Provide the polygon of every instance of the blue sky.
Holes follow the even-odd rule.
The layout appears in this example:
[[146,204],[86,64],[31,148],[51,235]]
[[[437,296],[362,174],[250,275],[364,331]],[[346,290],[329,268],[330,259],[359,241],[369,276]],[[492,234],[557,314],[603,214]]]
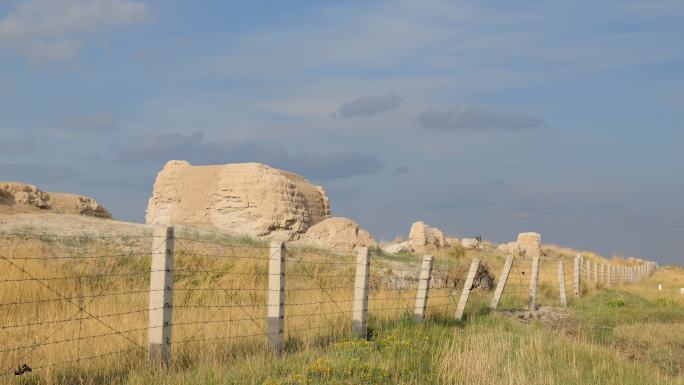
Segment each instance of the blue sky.
[[681,238],[684,233],[684,107],[684,3],[677,0],[518,2],[401,1],[335,2],[64,0],[0,0],[0,179],[33,183],[48,191],[64,191],[92,195],[110,209],[117,219],[142,221],[155,176],[167,159],[185,159],[197,164],[258,161],[297,172],[329,190],[334,215],[351,217],[381,240],[407,234],[412,222],[421,219],[459,237],[479,235],[497,242],[510,241],[521,231],[541,231],[545,242],[682,264]]

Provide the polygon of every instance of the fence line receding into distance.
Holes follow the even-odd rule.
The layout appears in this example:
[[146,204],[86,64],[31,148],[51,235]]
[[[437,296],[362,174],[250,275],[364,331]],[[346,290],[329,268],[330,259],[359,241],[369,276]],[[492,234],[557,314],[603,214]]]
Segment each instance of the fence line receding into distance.
[[[0,342],[0,377],[29,375],[33,372],[67,366],[77,369],[82,365],[103,358],[122,356],[138,361],[145,355],[153,365],[169,365],[179,351],[216,356],[234,349],[265,350],[282,355],[291,344],[306,344],[332,333],[339,338],[369,338],[369,323],[409,316],[419,323],[430,320],[432,315],[441,314],[460,320],[467,316],[466,309],[473,290],[482,284],[484,265],[477,259],[448,264],[427,255],[418,260],[408,256],[395,260],[361,247],[353,252],[315,249],[277,242],[233,241],[216,241],[175,233],[173,227],[158,227],[151,236],[52,236],[37,234],[0,234],[0,294],[0,329],[5,337]],[[636,266],[611,266],[583,260],[579,255],[572,260],[516,257],[508,255],[501,272],[494,272],[496,287],[485,301],[493,309],[529,310],[545,304],[567,306],[569,300],[582,295],[582,287],[591,283],[608,286],[620,282],[634,282],[648,277],[658,265],[649,262]],[[566,294],[566,287],[572,287],[572,295]],[[18,248],[19,239],[27,246]],[[402,266],[409,270],[397,274]]]

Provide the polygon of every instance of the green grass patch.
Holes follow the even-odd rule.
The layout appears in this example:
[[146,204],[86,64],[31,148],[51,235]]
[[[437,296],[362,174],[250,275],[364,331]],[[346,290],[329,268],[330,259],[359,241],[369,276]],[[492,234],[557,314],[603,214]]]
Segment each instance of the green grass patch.
[[573,307],[574,311],[569,326],[574,334],[580,335],[595,343],[613,347],[634,359],[651,362],[667,373],[684,375],[684,306],[674,300],[661,298],[649,299],[630,292],[606,289],[576,301]]

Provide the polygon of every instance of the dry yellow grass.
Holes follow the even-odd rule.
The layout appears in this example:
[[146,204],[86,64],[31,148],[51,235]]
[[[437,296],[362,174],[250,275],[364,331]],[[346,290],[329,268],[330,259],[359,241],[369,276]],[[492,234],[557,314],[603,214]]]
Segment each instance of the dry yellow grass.
[[[10,373],[23,363],[37,369],[28,376],[18,377],[37,383],[80,383],[87,377],[87,383],[104,384],[129,375],[141,384],[146,382],[144,373],[156,373],[147,363],[145,356],[151,241],[146,237],[99,238],[45,237],[7,237],[0,239],[0,255],[11,259],[2,261],[0,272],[0,322],[4,338],[0,342],[0,373]],[[263,367],[268,360],[265,327],[268,248],[264,242],[196,234],[186,230],[178,233],[175,262],[173,370],[181,374],[178,380],[200,367],[217,369],[233,363],[234,357],[251,357]],[[291,353],[317,349],[349,337],[356,256],[301,247],[288,249],[286,327],[287,351]],[[375,255],[372,264],[370,314],[373,326],[413,311],[419,257],[411,255],[397,256]],[[443,250],[436,254],[435,276],[443,280],[439,288],[431,289],[428,310],[430,320],[448,320],[454,311],[471,258],[481,258],[498,278],[505,256],[488,247],[481,251]],[[526,306],[529,291],[530,259],[519,258],[515,263],[502,302],[502,308],[521,309]],[[557,258],[541,258],[538,304],[555,305],[559,304]],[[644,284],[628,286],[649,296],[651,280],[660,279],[668,285],[678,283],[681,275],[663,270]],[[485,314],[492,292],[477,290],[471,300],[471,316]],[[474,350],[460,351],[474,367],[491,365],[482,355],[494,359],[498,353]],[[472,344],[493,343],[492,349],[512,349],[513,345],[496,345],[497,333],[473,337]],[[567,296],[572,301],[572,256],[564,256]],[[584,284],[585,295],[600,289],[602,285]],[[49,259],[66,255],[80,257],[105,256],[101,258]],[[400,284],[387,277],[396,275],[407,281]],[[445,346],[441,354],[446,357],[453,348]],[[661,333],[667,329],[653,324],[652,329]],[[512,376],[523,380],[525,373],[514,372]],[[71,298],[72,304],[60,299],[60,295]],[[472,379],[483,379],[470,369]],[[39,303],[7,304],[46,300]],[[43,284],[31,279],[29,275],[40,279]],[[521,362],[505,361],[513,366]],[[42,278],[83,277],[64,279]]]
[[[104,377],[146,366],[148,290],[151,246],[149,237],[105,238],[44,237],[6,237],[0,240],[0,254],[5,258],[0,275],[0,307],[0,326],[5,337],[0,342],[0,373],[9,374],[25,363],[34,370],[31,379],[48,383],[58,376],[76,376],[80,373],[101,373]],[[241,239],[218,240],[205,239],[188,232],[178,234],[175,249],[173,336],[174,366],[188,367],[201,362],[220,362],[233,356],[267,351],[265,328],[268,270],[268,247],[263,242]],[[355,255],[294,247],[287,250],[286,293],[286,349],[293,351],[320,346],[349,336],[355,269]],[[413,310],[417,281],[411,280],[396,287],[378,272],[392,273],[392,262],[374,257],[369,309],[372,318],[377,321],[395,318]],[[434,316],[455,310],[455,287],[433,290],[429,313]],[[456,265],[438,263],[439,270],[456,275]]]
[[[630,290],[650,299],[667,299],[676,301],[684,305],[684,294],[681,293],[681,288],[684,288],[684,268],[672,265],[662,267],[655,272],[651,277],[643,281],[633,285]],[[658,285],[662,285],[662,291],[658,291]]]

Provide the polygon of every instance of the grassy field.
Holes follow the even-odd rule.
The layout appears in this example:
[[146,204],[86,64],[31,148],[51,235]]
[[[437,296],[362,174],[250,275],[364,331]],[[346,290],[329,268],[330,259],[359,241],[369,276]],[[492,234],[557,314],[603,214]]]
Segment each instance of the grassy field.
[[[427,323],[417,326],[411,313],[415,296],[415,276],[421,257],[413,255],[390,256],[374,252],[370,299],[370,339],[365,341],[352,338],[349,324],[354,274],[354,256],[302,247],[288,250],[286,334],[286,352],[282,357],[269,354],[263,333],[267,282],[267,244],[254,240],[201,235],[186,231],[180,234],[176,247],[173,364],[165,369],[149,366],[144,349],[146,338],[150,239],[144,238],[104,239],[39,237],[0,239],[0,255],[16,259],[3,261],[0,293],[2,336],[0,354],[3,374],[24,363],[36,369],[32,373],[0,377],[2,383],[33,384],[547,384],[684,384],[684,301],[676,288],[684,282],[682,268],[663,268],[643,283],[606,287],[585,283],[581,300],[572,300],[572,256],[559,253],[541,261],[539,301],[552,317],[525,321],[516,317],[527,301],[530,261],[520,260],[512,270],[510,284],[502,299],[502,311],[494,312],[487,308],[493,292],[479,288],[474,291],[463,322],[453,321],[455,303],[471,258],[480,258],[497,276],[506,257],[489,247],[479,251],[455,249],[436,252],[435,270],[444,284],[431,291]],[[564,278],[571,302],[570,308],[558,311],[558,258],[566,258]],[[65,256],[108,256],[104,258],[58,259]],[[67,296],[84,310],[57,298]],[[42,285],[28,277],[41,278]],[[658,282],[666,289],[657,292]]]

